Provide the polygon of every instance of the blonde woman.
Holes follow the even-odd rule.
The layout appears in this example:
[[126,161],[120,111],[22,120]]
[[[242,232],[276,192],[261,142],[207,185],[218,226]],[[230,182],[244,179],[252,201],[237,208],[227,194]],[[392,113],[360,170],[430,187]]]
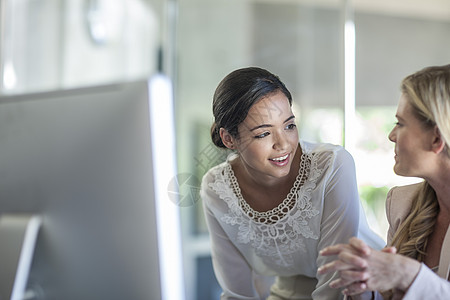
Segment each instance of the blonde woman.
[[[347,246],[342,244],[325,248],[320,254],[325,255],[338,255],[338,260],[323,266],[318,270],[320,274],[339,270],[340,278],[329,284],[336,288],[344,287],[344,294],[353,295],[369,290],[377,290],[383,292],[384,299],[450,299],[449,269],[450,265],[450,232],[449,228],[450,216],[450,65],[425,68],[403,79],[401,87],[402,94],[400,98],[396,115],[398,122],[388,137],[395,144],[395,161],[394,170],[398,175],[419,177],[424,179],[423,183],[400,187],[395,187],[388,194],[386,206],[389,223],[388,244],[392,247],[382,251],[373,250],[358,238],[352,238]],[[377,298],[382,299],[378,293]]]

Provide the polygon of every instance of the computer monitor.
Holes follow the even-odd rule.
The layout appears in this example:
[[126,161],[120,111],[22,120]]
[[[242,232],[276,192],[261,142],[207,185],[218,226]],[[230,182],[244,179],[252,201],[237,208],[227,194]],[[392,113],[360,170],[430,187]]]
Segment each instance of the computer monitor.
[[[39,224],[35,249],[32,253],[31,266],[21,298],[78,300],[129,299],[138,300],[161,299],[184,299],[184,290],[182,276],[178,207],[168,199],[167,187],[176,171],[173,114],[170,81],[161,75],[155,75],[150,79],[108,85],[21,95],[0,95],[0,217],[38,216]],[[11,261],[7,253],[0,253],[0,262]],[[0,291],[5,296],[12,291]]]

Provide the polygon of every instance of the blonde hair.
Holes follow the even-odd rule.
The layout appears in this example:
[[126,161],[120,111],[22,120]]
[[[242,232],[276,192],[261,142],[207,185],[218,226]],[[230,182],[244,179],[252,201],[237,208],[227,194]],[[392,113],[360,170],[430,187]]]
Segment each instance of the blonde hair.
[[[450,158],[450,146],[449,148],[450,137],[450,65],[429,67],[408,76],[402,81],[401,90],[406,97],[413,108],[414,113],[426,128],[437,127],[445,144],[445,152]],[[391,244],[397,248],[398,253],[415,259],[422,262],[425,258],[428,239],[433,231],[437,216],[439,212],[439,207],[435,192],[428,182],[424,180],[413,200],[411,212],[398,229],[393,238]]]
[[421,185],[413,200],[410,213],[406,219],[404,220],[392,239],[391,245],[397,247],[397,253],[404,255],[422,262],[425,258],[428,239],[433,231],[439,209],[435,193],[432,187],[425,180]]
[[425,68],[413,74],[408,76],[402,81],[401,90],[412,106],[414,112],[423,125],[427,127],[432,127],[437,126],[446,146],[446,153],[450,158],[450,147],[449,149],[450,140],[450,64],[443,66],[437,66]]

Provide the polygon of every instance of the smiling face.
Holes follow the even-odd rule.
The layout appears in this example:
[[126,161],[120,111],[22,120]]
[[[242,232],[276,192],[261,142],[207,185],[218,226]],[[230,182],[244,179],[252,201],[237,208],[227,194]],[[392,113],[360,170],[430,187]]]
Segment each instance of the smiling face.
[[402,95],[399,101],[398,107],[396,115],[398,121],[397,123],[389,135],[389,139],[395,143],[395,159],[394,172],[399,175],[403,176],[418,177],[426,178],[426,173],[430,166],[431,142],[433,134],[431,129],[426,129],[424,126],[414,114],[412,107],[405,95]]
[[252,177],[263,181],[282,178],[290,173],[295,154],[298,147],[299,139],[295,119],[288,100],[282,92],[276,92],[263,98],[254,104],[250,109],[246,118],[238,127],[238,138],[229,137],[232,142],[233,147],[238,152],[241,165]]

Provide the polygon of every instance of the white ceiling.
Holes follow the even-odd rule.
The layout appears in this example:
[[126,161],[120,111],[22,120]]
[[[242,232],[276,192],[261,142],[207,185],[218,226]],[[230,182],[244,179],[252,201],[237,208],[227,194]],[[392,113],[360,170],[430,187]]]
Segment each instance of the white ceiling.
[[446,20],[450,22],[450,0],[250,0],[256,2],[297,3],[302,3],[320,6],[329,6],[335,7],[340,6],[344,3],[347,2],[353,5],[356,11],[370,12],[391,15],[410,17],[432,19]]

